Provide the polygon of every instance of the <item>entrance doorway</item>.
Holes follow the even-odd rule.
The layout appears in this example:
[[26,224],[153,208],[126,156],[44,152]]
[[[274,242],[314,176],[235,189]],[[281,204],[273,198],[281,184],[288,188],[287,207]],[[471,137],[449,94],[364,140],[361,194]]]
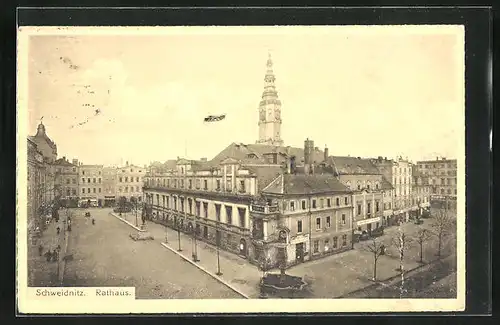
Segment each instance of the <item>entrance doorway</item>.
[[296,244],[296,261],[300,263],[304,262],[304,243],[300,243]]
[[240,241],[239,250],[240,255],[245,256],[243,257],[247,257],[247,245],[245,239],[242,238]]

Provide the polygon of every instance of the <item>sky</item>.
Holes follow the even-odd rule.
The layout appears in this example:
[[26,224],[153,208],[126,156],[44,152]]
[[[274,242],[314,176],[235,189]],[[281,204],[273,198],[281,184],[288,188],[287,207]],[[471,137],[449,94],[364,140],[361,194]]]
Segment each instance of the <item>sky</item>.
[[[87,164],[113,165],[128,162],[140,165],[182,157],[191,159],[212,158],[232,142],[255,143],[258,137],[258,106],[263,90],[268,52],[272,55],[278,95],[282,103],[282,135],[285,145],[302,147],[306,138],[314,140],[316,146],[329,148],[330,155],[346,155],[366,157],[407,157],[413,161],[433,159],[437,156],[461,157],[466,150],[458,139],[465,133],[464,110],[464,93],[463,30],[446,28],[437,29],[392,27],[374,28],[324,27],[320,28],[264,27],[259,28],[239,27],[227,28],[156,28],[154,32],[121,31],[104,34],[86,34],[77,29],[63,33],[30,34],[28,53],[28,133],[34,135],[41,116],[50,138],[57,143],[59,157],[75,158]],[[226,113],[226,119],[216,123],[203,123],[206,115]]]

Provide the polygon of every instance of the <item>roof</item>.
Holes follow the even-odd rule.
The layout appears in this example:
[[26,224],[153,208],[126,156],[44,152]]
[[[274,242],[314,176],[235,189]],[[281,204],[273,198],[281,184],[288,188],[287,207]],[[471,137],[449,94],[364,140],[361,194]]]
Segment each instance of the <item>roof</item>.
[[[304,149],[290,146],[277,146],[262,144],[254,144],[232,143],[224,149],[210,161],[210,165],[217,165],[224,160],[228,158],[232,158],[239,161],[244,164],[268,164],[272,162],[268,154],[276,153],[281,156],[295,156],[297,164],[300,164],[304,159]],[[318,150],[313,152],[313,161],[318,163],[324,160],[324,154],[322,150]]]
[[381,173],[373,163],[371,159],[362,158],[356,157],[334,156],[329,156],[327,160],[327,164],[331,165],[338,174],[345,174],[343,175],[352,174],[365,174],[376,175]]
[[244,170],[245,169],[249,170],[251,174],[256,175],[257,181],[257,192],[260,192],[267,186],[278,176],[282,173],[282,166],[244,166]]
[[61,159],[57,159],[53,164],[55,165],[62,166],[73,167],[77,167],[76,165],[71,163],[63,158],[59,158]]
[[394,189],[393,185],[384,177],[382,177],[381,187],[383,190],[387,190]]
[[304,175],[284,174],[279,176],[268,186],[263,191],[264,194],[288,194],[292,195],[305,194],[314,194],[338,192],[346,193],[351,191],[332,175]]

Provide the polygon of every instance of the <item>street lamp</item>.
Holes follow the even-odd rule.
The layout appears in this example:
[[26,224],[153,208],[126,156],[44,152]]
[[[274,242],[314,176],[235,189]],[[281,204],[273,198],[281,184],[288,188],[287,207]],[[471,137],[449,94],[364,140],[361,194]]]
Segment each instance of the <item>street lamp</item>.
[[180,225],[178,220],[177,219],[176,228],[177,226],[178,240],[178,251],[180,252],[182,251],[181,247],[180,232]]
[[217,270],[218,268],[216,275],[220,276],[223,274],[220,269],[220,265],[219,250],[220,237],[220,233],[218,229],[218,221],[216,221],[216,242],[217,260]]

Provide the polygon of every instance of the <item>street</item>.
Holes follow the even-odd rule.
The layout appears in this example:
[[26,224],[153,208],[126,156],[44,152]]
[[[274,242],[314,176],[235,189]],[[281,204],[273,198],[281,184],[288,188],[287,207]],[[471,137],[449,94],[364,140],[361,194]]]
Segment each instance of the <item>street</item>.
[[225,298],[241,298],[240,296],[202,271],[194,267],[160,245],[161,238],[156,238],[152,241],[134,241],[128,236],[135,231],[130,227],[109,214],[112,210],[95,208],[89,210],[95,220],[95,225],[84,217],[84,209],[75,209],[68,250],[68,254],[73,254],[73,260],[66,264],[64,279],[64,286],[132,286],[136,288],[136,295],[137,299],[154,298],[166,299],[171,298],[208,298],[212,299]]

